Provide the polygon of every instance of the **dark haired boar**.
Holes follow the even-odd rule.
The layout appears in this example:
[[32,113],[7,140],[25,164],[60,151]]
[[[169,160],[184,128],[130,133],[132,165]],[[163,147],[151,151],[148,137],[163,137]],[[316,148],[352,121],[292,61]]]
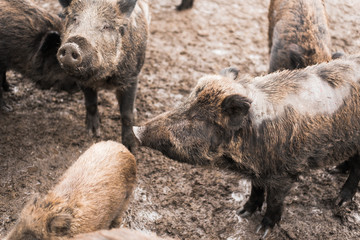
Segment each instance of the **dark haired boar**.
[[300,174],[309,170],[335,164],[350,158],[351,169],[350,174],[339,195],[339,206],[351,200],[356,191],[360,176],[360,161],[359,157],[360,141],[360,55],[344,57],[343,58],[297,70],[277,72],[262,77],[234,80],[237,76],[237,71],[233,68],[221,72],[224,76],[218,75],[208,76],[201,79],[186,101],[178,108],[158,116],[141,127],[134,127],[134,132],[143,145],[160,151],[167,156],[178,161],[194,164],[218,166],[236,171],[252,180],[251,196],[239,214],[245,216],[253,213],[263,205],[265,191],[267,207],[266,212],[260,226],[266,233],[280,221],[283,209],[283,202],[292,184]]
[[86,116],[86,125],[88,130],[98,136],[100,135],[100,122],[97,103],[97,91],[104,88],[109,89],[115,89],[121,115],[122,127],[122,143],[131,150],[136,146],[136,140],[132,132],[133,120],[133,111],[139,73],[144,63],[149,24],[150,18],[148,0],[103,0],[99,1],[89,0],[58,0],[65,9],[65,26],[62,38],[63,42],[57,54],[61,66],[70,74],[77,77],[85,96]]
[[151,233],[146,233],[138,230],[134,230],[126,228],[117,228],[119,229],[106,230],[102,230],[95,232],[85,234],[81,234],[71,239],[74,240],[171,240],[171,238],[162,238],[155,235],[157,234]]
[[8,235],[6,240],[26,240],[39,239],[44,240],[63,239],[74,236],[78,234],[96,231],[102,229],[109,229],[110,226],[119,224],[123,213],[126,209],[130,198],[136,183],[136,162],[134,157],[122,144],[110,141],[96,143],[82,154],[64,174],[61,178],[59,183],[45,196],[41,198],[37,197],[33,200],[28,202],[22,211],[18,221],[16,225]]
[[62,90],[71,91],[76,90],[77,86],[75,82],[60,66],[56,56],[57,51],[60,45],[60,32],[62,28],[60,19],[55,15],[51,14],[40,8],[30,1],[24,0],[2,0],[0,3],[0,95],[0,104],[3,109],[10,110],[10,106],[7,106],[2,98],[3,90],[8,91],[9,85],[6,80],[6,72],[9,70],[14,70],[26,77],[37,83],[40,88],[47,89],[52,87],[58,90]]
[[279,70],[302,68],[319,63],[331,60],[331,41],[327,16],[323,0],[271,0],[268,15],[269,23],[268,36],[270,55],[270,66],[269,73]]

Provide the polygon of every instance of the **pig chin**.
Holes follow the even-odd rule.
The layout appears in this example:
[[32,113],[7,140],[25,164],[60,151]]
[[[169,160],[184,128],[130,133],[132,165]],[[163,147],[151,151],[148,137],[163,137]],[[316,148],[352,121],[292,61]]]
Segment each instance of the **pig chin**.
[[200,151],[202,150],[192,147],[181,146],[177,146],[171,142],[171,141],[164,137],[159,136],[157,132],[152,132],[144,126],[140,127],[133,127],[134,134],[139,141],[141,145],[160,151],[164,155],[174,160],[195,165],[211,165],[211,160]]

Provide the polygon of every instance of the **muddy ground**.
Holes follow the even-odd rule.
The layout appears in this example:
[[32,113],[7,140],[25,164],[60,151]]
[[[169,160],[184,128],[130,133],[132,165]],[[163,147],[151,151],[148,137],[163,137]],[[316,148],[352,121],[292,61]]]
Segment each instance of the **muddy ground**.
[[[196,0],[193,9],[178,13],[173,9],[181,0],[152,0],[151,36],[148,46],[146,61],[140,77],[136,107],[138,124],[176,106],[185,98],[201,76],[219,72],[223,67],[236,66],[244,73],[254,76],[266,74],[269,62],[267,36],[267,11],[269,0],[240,1],[236,0]],[[25,202],[35,193],[44,193],[55,184],[58,178],[84,150],[97,141],[110,139],[120,141],[121,128],[119,111],[114,94],[108,90],[100,92],[99,105],[102,122],[102,138],[94,138],[86,134],[84,123],[85,112],[82,93],[71,94],[37,90],[29,80],[14,72],[7,72],[8,79],[15,87],[14,92],[5,94],[6,101],[15,109],[11,113],[0,113],[0,237],[4,235],[14,224]],[[135,154],[138,162],[138,185],[123,225],[181,239],[257,239],[260,235],[254,232],[264,213],[264,209],[245,220],[237,216],[236,212],[245,202],[250,192],[249,182],[230,172],[178,163],[163,156],[159,152],[140,147]],[[303,175],[287,197],[281,222],[270,234],[269,239],[360,239],[360,193],[356,194],[354,202],[342,209],[334,210],[334,200],[346,176],[329,174],[325,169]],[[360,52],[360,0],[328,0],[326,4],[329,16],[334,51],[342,51],[348,54]],[[37,0],[38,4],[55,13],[61,10],[56,0]]]

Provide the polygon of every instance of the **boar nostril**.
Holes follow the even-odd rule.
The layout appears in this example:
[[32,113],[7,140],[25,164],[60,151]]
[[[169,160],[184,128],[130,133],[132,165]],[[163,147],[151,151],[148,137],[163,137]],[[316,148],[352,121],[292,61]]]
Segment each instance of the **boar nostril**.
[[73,59],[77,59],[79,56],[77,53],[73,52],[72,55]]

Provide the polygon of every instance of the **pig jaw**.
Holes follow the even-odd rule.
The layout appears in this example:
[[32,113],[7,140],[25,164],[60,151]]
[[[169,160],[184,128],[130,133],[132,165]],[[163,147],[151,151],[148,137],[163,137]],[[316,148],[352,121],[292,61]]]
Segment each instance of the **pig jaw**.
[[211,165],[213,161],[210,159],[214,159],[209,155],[208,157],[207,146],[201,148],[197,148],[189,144],[181,144],[178,139],[174,138],[170,132],[157,129],[157,127],[145,125],[140,127],[133,127],[134,134],[140,143],[140,145],[148,147],[159,151],[166,156],[176,161],[181,162],[188,163],[194,165]]

